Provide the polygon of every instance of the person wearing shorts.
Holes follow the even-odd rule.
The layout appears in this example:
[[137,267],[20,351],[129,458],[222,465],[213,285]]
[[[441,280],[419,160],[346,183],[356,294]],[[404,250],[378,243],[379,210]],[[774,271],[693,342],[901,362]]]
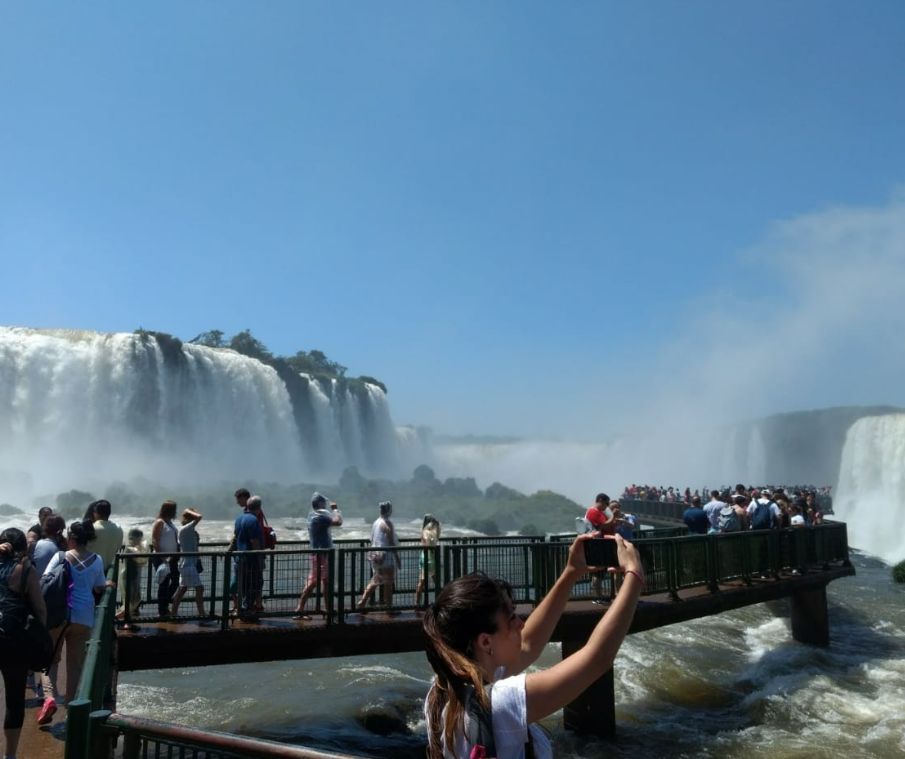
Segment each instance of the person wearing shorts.
[[333,547],[331,527],[343,525],[343,518],[335,501],[328,504],[326,497],[315,491],[311,501],[311,511],[308,516],[307,523],[311,552],[309,556],[310,564],[306,583],[300,595],[294,618],[298,620],[306,620],[311,618],[305,613],[305,605],[312,592],[320,585],[325,596],[329,586],[329,554]]

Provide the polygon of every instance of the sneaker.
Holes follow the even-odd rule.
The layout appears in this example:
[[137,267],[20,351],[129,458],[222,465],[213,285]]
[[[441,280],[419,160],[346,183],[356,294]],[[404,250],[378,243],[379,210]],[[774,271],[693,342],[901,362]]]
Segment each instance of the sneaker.
[[52,698],[47,698],[44,702],[42,707],[37,717],[37,723],[40,725],[44,725],[49,723],[52,721],[53,717],[57,710],[57,706],[55,700]]

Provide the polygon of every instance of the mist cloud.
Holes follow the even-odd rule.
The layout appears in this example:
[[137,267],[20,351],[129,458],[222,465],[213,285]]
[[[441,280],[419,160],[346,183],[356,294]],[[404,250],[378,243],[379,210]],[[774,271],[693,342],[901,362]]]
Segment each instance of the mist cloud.
[[728,422],[777,412],[835,405],[903,402],[901,379],[905,361],[905,194],[900,193],[882,207],[839,207],[774,223],[763,241],[742,254],[751,271],[749,280],[727,283],[725,288],[691,304],[692,315],[664,355],[657,382],[632,399],[633,416],[650,424],[699,425],[705,420]]

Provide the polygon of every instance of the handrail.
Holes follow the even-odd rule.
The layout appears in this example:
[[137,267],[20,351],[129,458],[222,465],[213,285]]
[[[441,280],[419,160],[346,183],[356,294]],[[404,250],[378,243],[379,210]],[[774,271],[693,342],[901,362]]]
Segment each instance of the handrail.
[[[154,747],[159,751],[161,746],[178,746],[181,750],[177,755],[186,759],[203,756],[207,759],[217,759],[229,757],[259,757],[263,759],[356,759],[353,755],[327,752],[256,738],[251,738],[215,731],[202,730],[176,724],[106,712],[91,715],[102,722],[104,735],[109,743],[118,736],[124,736],[123,759],[136,759],[140,756],[161,755],[153,752]],[[144,742],[146,751],[140,752]]]
[[[245,560],[257,557],[261,562],[260,597],[266,617],[293,617],[303,587],[314,572],[317,578],[305,612],[323,616],[327,624],[343,623],[347,615],[361,611],[356,605],[371,578],[374,547],[346,545],[331,549],[279,546],[275,549],[242,552],[202,551],[190,553],[118,554],[117,563],[146,558],[165,560],[178,556],[186,560],[198,559],[203,566],[204,612],[199,614],[191,591],[183,597],[176,622],[217,620],[223,630],[229,627],[237,592],[235,579]],[[638,532],[634,540],[642,555],[648,577],[646,592],[676,595],[679,590],[703,585],[714,589],[722,582],[740,579],[749,582],[758,575],[777,576],[782,569],[806,570],[809,565],[848,560],[845,524],[829,522],[819,526],[705,535],[682,535],[684,528]],[[449,542],[430,548],[412,542],[389,549],[399,558],[392,603],[372,603],[367,610],[401,611],[422,608],[435,599],[443,584],[458,576],[478,569],[509,580],[518,603],[539,604],[565,563],[571,536],[559,533],[547,541],[495,539],[472,543]],[[135,621],[127,604],[124,617],[127,623],[161,621],[154,607],[157,587],[153,583],[153,569],[149,561],[139,582],[144,613]],[[591,590],[579,582],[572,597],[597,597],[615,592],[610,578],[591,581]],[[133,589],[134,573],[119,569],[127,594]],[[316,555],[327,555],[327,562],[313,560]]]

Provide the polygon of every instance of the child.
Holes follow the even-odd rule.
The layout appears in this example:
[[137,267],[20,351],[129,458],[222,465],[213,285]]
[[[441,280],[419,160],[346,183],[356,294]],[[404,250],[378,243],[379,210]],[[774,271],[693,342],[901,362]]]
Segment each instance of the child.
[[[124,598],[123,604],[128,606],[130,620],[139,616],[141,599],[141,569],[148,564],[148,556],[137,556],[126,560],[125,564],[126,580],[121,586],[123,594],[128,593],[128,598]],[[143,538],[143,531],[137,528],[131,528],[127,535],[127,544],[124,548],[124,554],[147,554],[149,549]],[[124,610],[117,613],[117,618],[121,620],[125,618]]]

